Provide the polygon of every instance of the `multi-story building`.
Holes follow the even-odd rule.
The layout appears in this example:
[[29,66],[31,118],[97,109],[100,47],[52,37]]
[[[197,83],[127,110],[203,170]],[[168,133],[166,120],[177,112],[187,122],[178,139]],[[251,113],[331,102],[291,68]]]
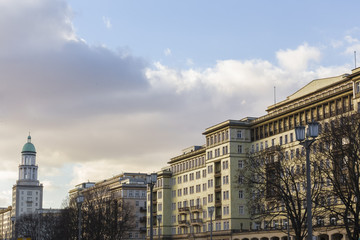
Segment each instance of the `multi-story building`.
[[17,218],[23,214],[28,213],[34,213],[38,209],[42,209],[43,195],[43,185],[39,183],[38,176],[38,166],[36,163],[36,153],[35,146],[31,142],[31,136],[29,135],[26,143],[22,149],[22,155],[21,162],[19,166],[19,172],[18,179],[16,183],[13,187],[12,206],[13,215]]
[[75,186],[75,188],[69,191],[70,198],[76,198],[80,194],[92,193],[91,192],[97,189],[107,189],[107,197],[114,199],[122,200],[129,205],[132,210],[135,217],[134,221],[135,228],[127,230],[127,236],[123,239],[136,239],[140,240],[146,238],[146,191],[147,187],[146,180],[147,174],[143,173],[124,173],[98,182],[88,182],[79,184]]
[[12,233],[13,233],[12,229],[14,228],[14,219],[12,219],[11,211],[12,209],[10,205],[8,208],[4,208],[0,209],[0,239],[12,239],[13,237]]
[[[285,239],[288,234],[275,228],[264,230],[269,223],[252,221],[247,206],[248,197],[245,193],[244,178],[241,173],[249,152],[258,152],[276,146],[286,147],[289,158],[301,151],[301,147],[295,139],[295,126],[312,121],[324,121],[344,113],[358,112],[360,108],[360,68],[356,68],[349,74],[329,78],[314,80],[284,100],[268,107],[266,115],[256,118],[249,117],[238,120],[228,120],[207,128],[203,134],[205,138],[205,144],[201,146],[194,146],[183,150],[181,155],[171,158],[168,166],[159,171],[157,182],[152,193],[153,202],[149,202],[148,207],[153,204],[153,235],[163,239],[208,239],[210,235],[210,223],[213,222],[213,239],[264,239]],[[332,230],[316,230],[315,235],[321,235],[325,239],[340,239],[344,231],[338,228],[332,228]],[[214,207],[214,214],[210,217],[209,207]],[[275,224],[284,223],[286,219],[279,219]],[[149,236],[150,226],[148,221],[147,227]],[[148,211],[148,220],[151,215]]]

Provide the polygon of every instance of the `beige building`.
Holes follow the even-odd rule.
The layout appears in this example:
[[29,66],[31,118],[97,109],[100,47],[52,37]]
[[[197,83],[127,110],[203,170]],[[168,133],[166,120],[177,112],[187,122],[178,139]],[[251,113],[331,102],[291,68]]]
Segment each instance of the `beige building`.
[[11,213],[12,213],[12,208],[10,205],[8,208],[4,208],[0,209],[0,239],[12,239],[12,230],[14,226],[14,225]]
[[80,194],[93,191],[97,188],[107,188],[109,196],[113,198],[121,199],[130,205],[133,210],[135,224],[135,228],[128,231],[126,239],[136,239],[140,240],[146,238],[146,191],[147,187],[146,182],[146,178],[147,174],[141,173],[124,173],[108,179],[94,183],[95,182],[88,182],[80,184],[75,186],[75,188],[69,191],[70,198],[76,198]]
[[[301,147],[295,139],[294,127],[300,124],[304,125],[312,120],[319,121],[326,120],[344,113],[358,111],[360,107],[360,68],[356,68],[349,74],[329,78],[314,80],[284,100],[268,107],[266,115],[256,118],[249,117],[238,120],[228,120],[207,128],[204,133],[204,145],[191,147],[183,150],[179,156],[171,158],[166,167],[159,171],[157,181],[153,191],[152,202],[148,202],[148,209],[153,204],[153,228],[154,238],[167,239],[210,239],[210,222],[213,221],[213,239],[274,240],[286,238],[287,234],[283,229],[286,219],[278,219],[274,222],[252,222],[247,207],[247,198],[243,184],[244,179],[239,170],[243,168],[248,152],[258,152],[273,146],[283,146],[289,149],[288,155],[295,154]],[[344,229],[333,228],[314,228],[314,235],[324,239],[339,239],[345,236]],[[150,214],[148,211],[147,236],[151,235],[149,222]],[[211,218],[208,208],[214,206],[214,212]],[[323,224],[330,225],[330,218]],[[161,214],[161,221],[156,220]],[[148,201],[150,198],[148,189]]]

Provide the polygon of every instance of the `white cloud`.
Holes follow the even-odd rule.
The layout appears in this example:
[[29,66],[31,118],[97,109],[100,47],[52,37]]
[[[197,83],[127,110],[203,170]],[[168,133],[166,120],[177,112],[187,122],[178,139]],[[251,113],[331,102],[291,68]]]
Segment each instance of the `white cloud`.
[[171,49],[167,48],[164,50],[164,51],[165,56],[169,56],[173,53],[171,53]]
[[317,62],[320,60],[321,54],[320,50],[318,48],[310,46],[306,43],[294,50],[290,49],[285,50],[281,50],[276,53],[277,58],[280,66],[284,68],[284,70],[291,71],[305,71],[309,68],[309,63],[313,62]]
[[113,28],[112,27],[112,25],[110,19],[107,17],[103,16],[102,19],[103,19],[103,23],[104,23],[106,28],[109,29]]
[[346,37],[345,35],[345,39],[344,37],[345,41],[347,41],[349,43],[354,44],[352,43],[357,43],[360,41],[358,39],[351,37],[353,36],[348,35]]
[[[149,172],[158,170],[166,164],[168,160],[190,145],[205,143],[201,133],[205,128],[229,118],[239,118],[264,114],[265,107],[273,102],[273,86],[277,86],[278,100],[282,99],[315,78],[332,76],[344,73],[347,67],[325,67],[317,65],[321,55],[319,48],[305,44],[293,49],[282,50],[277,53],[278,65],[263,59],[237,60],[222,60],[205,69],[187,68],[177,70],[159,62],[150,66],[144,59],[131,55],[128,51],[122,50],[115,52],[103,47],[92,47],[75,35],[71,22],[72,13],[65,1],[21,0],[17,1],[0,1],[0,31],[7,34],[0,38],[0,99],[4,104],[0,104],[0,168],[4,173],[0,190],[10,189],[15,182],[23,144],[30,128],[38,152],[39,180],[45,183],[45,201],[49,203],[63,199],[61,194],[66,195],[67,190],[80,182],[98,180],[126,171]],[[172,54],[170,48],[163,53]]]

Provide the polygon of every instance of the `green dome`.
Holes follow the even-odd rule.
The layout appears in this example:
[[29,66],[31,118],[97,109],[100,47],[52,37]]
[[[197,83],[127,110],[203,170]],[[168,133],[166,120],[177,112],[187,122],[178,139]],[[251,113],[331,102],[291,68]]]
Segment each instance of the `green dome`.
[[31,142],[31,137],[29,134],[28,138],[28,142],[24,145],[22,149],[22,153],[25,152],[32,152],[36,153],[36,150],[34,146]]

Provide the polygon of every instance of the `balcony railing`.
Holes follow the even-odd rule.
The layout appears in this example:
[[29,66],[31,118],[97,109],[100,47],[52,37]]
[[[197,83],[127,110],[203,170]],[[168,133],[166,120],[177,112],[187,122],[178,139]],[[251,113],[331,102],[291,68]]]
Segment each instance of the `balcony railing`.
[[202,219],[191,219],[191,224],[196,225],[200,225],[202,223]]
[[183,212],[181,213],[188,212],[189,212],[189,207],[181,207],[183,208],[178,208],[179,213],[180,213]]
[[196,211],[201,211],[202,209],[202,207],[198,205],[194,206],[191,206],[191,211],[195,212]]

